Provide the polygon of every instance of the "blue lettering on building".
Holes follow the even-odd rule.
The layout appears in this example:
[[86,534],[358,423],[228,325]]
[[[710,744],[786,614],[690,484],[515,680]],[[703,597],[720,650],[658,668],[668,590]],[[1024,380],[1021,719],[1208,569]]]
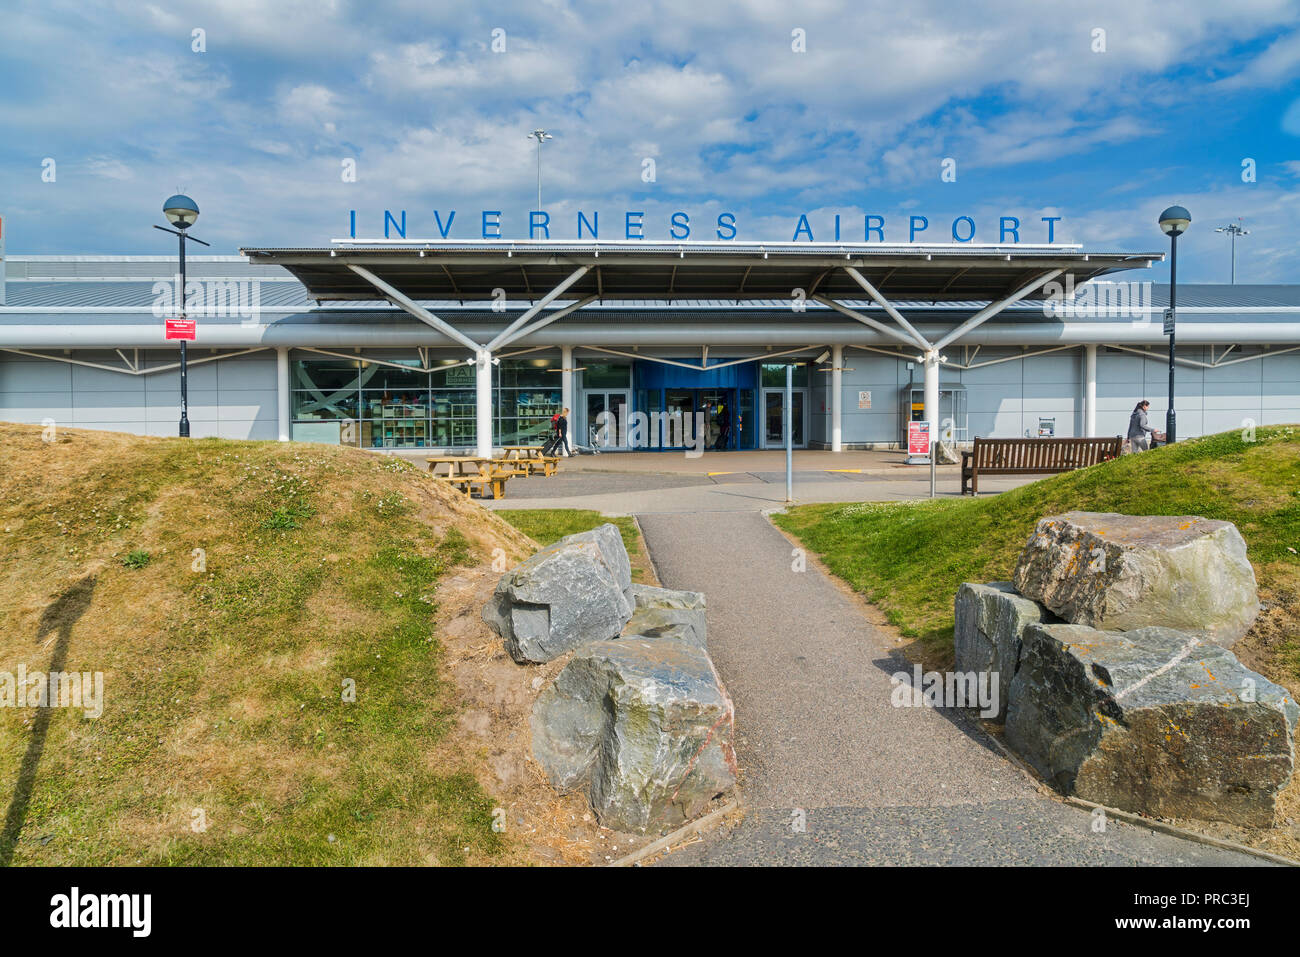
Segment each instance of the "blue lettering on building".
[[[481,239],[509,239],[503,230],[518,233],[525,225],[528,239],[552,239],[552,215],[544,210],[529,210],[525,224],[519,216],[508,217],[500,210],[481,210]],[[639,240],[651,238],[661,228],[672,241],[686,241],[692,236],[691,216],[686,210],[677,210],[657,226],[646,222],[646,211],[624,211],[624,240]],[[816,242],[815,229],[827,227],[837,243],[843,240],[841,213],[828,214],[817,226],[811,213],[801,212],[795,220],[791,242]],[[419,228],[408,228],[407,210],[392,211],[384,209],[382,221],[384,239],[420,237]],[[887,243],[890,229],[885,216],[880,214],[864,214],[861,243]],[[974,243],[979,224],[974,216],[963,214],[951,219],[951,243]],[[998,216],[997,245],[1021,244],[1022,220],[1017,215]],[[926,215],[908,213],[905,242],[910,243],[939,243],[944,241],[925,239],[932,223]],[[575,223],[577,239],[599,240],[599,211],[577,211]],[[717,240],[736,240],[739,236],[737,215],[731,211],[717,214],[715,233]],[[457,211],[449,210],[444,221],[442,210],[434,209],[431,218],[437,236],[443,240],[454,239]],[[1062,216],[1042,216],[1046,243],[1056,243],[1056,225],[1064,220]],[[358,215],[356,210],[348,210],[348,236],[352,241],[357,239]],[[902,241],[898,234],[901,223],[894,221],[893,242]],[[557,225],[557,239],[566,239],[567,230]],[[848,236],[847,241],[854,242],[856,237]]]
[[456,213],[455,210],[450,211],[445,227],[443,224],[439,213],[436,209],[433,214],[441,238],[446,239],[454,222]]

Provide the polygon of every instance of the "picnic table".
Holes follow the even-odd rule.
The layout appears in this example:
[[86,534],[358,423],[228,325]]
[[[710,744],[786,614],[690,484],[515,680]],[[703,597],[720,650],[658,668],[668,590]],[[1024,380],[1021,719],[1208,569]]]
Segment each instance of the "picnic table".
[[549,476],[555,473],[558,468],[559,456],[543,456],[543,446],[525,446],[504,446],[502,460],[511,463],[521,470],[518,474],[529,475],[541,470],[545,476]]
[[481,497],[490,494],[493,499],[504,498],[506,481],[514,475],[525,474],[517,470],[513,464],[502,458],[463,455],[427,456],[428,469],[434,479],[447,482],[468,495],[478,486]]

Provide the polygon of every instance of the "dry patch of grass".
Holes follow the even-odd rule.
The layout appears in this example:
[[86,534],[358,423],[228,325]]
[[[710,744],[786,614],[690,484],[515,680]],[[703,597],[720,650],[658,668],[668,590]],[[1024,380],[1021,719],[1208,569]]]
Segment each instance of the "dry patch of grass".
[[[456,603],[478,597],[441,587],[458,576],[483,576],[495,554],[517,562],[536,546],[511,526],[399,460],[327,446],[149,438],[67,429],[50,444],[36,427],[0,424],[0,674],[57,670],[103,673],[103,715],[92,718],[73,708],[0,707],[0,794],[8,803],[0,859],[22,864],[483,864],[539,859],[512,831],[492,828],[501,784],[464,730],[463,698],[438,621],[479,611]],[[535,788],[535,803],[553,817],[564,803],[547,789]]]

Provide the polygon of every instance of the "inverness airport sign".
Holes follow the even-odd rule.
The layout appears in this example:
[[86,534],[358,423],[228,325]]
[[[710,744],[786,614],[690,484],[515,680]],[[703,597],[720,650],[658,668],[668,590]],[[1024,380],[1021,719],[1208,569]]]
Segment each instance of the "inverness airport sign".
[[[577,211],[575,217],[562,222],[545,211],[531,210],[524,216],[511,217],[500,210],[479,210],[462,216],[457,210],[433,210],[429,222],[408,221],[407,210],[384,210],[382,219],[383,239],[400,241],[423,234],[443,240],[469,239],[500,240],[525,237],[505,235],[526,231],[528,239],[558,239],[595,240],[604,239],[633,240],[664,238],[675,241],[697,239],[736,240],[740,234],[739,220],[734,212],[722,212],[702,225],[685,211],[675,211],[659,224],[648,222],[646,211],[628,210],[602,218],[599,211]],[[933,222],[927,215],[913,214],[889,219],[880,214],[846,217],[837,214],[813,217],[805,211],[792,220],[792,241],[885,242],[888,229],[890,241],[925,242],[976,242],[1004,244],[1022,242],[1021,233],[1041,232],[1044,243],[1054,243],[1056,226],[1063,218],[1059,216],[1038,216],[1039,224],[1010,215],[998,215],[996,223],[977,223],[975,217],[966,214]],[[357,240],[358,212],[350,209],[348,238]],[[658,226],[666,235],[652,236]],[[435,232],[425,232],[431,222]]]

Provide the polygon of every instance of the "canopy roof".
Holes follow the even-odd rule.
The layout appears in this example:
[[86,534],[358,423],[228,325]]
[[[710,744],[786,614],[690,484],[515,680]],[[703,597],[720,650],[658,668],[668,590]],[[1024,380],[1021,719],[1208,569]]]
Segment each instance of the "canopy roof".
[[[864,289],[846,269],[853,268],[883,295],[895,300],[990,301],[1006,298],[1050,271],[1063,270],[1078,284],[1118,270],[1146,267],[1164,257],[1159,253],[1098,253],[1070,245],[872,244],[609,241],[578,242],[563,240],[414,242],[361,241],[320,248],[241,248],[252,263],[279,265],[290,271],[316,300],[388,299],[385,292],[351,267],[360,267],[414,300],[490,300],[501,294],[512,300],[538,300],[570,280],[563,290],[565,300],[597,297],[603,300],[790,299],[801,288],[807,298],[860,299]],[[1024,298],[1043,298],[1043,290],[1034,290]],[[573,274],[584,266],[588,269],[575,280]]]

